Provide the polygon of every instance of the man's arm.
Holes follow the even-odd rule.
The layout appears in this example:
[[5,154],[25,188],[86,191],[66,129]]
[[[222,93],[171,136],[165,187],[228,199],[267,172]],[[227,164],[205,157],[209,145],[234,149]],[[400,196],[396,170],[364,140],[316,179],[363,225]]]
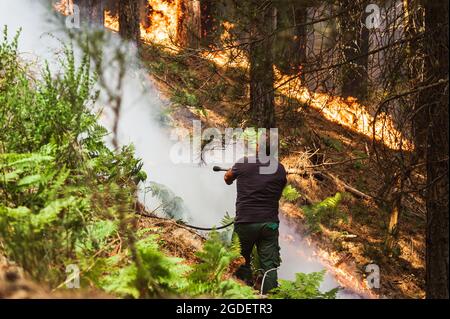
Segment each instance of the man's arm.
[[230,169],[225,173],[224,178],[224,180],[227,185],[231,185],[234,181],[236,178],[233,173],[231,169]]

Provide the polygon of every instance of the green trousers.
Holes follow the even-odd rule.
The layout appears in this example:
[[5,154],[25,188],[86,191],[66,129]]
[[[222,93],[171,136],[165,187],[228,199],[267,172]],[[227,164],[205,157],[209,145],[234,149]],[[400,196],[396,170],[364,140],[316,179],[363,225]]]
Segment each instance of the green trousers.
[[[236,271],[236,276],[244,281],[249,282],[252,280],[252,259],[251,261],[253,248],[256,246],[260,265],[256,266],[265,272],[269,270],[280,266],[280,249],[278,240],[279,234],[278,227],[278,223],[270,222],[266,222],[264,223],[239,223],[234,225],[234,230],[240,240],[241,253],[245,260],[245,265],[243,265]],[[272,270],[266,275],[262,289],[264,294],[278,285],[277,270]]]

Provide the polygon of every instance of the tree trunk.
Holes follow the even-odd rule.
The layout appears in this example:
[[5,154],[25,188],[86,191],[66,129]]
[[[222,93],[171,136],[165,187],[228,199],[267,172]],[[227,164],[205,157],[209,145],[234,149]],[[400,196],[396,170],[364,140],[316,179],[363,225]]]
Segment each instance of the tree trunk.
[[179,45],[185,48],[192,48],[194,49],[199,48],[202,34],[201,31],[201,19],[200,0],[179,0],[178,7],[178,12],[177,37],[177,41]]
[[395,194],[396,196],[393,201],[391,208],[390,218],[388,227],[388,231],[385,243],[385,249],[389,256],[391,255],[397,243],[398,237],[398,226],[399,216],[401,208],[401,201],[402,197],[401,194]]
[[105,19],[104,18],[104,1],[102,0],[90,0],[91,4],[91,15],[90,13],[91,24],[93,24],[99,26],[104,26]]
[[139,2],[140,20],[142,24],[145,29],[149,29],[151,26],[151,16],[153,12],[153,8],[152,7],[147,0],[140,0]]
[[251,124],[259,128],[274,128],[276,123],[275,119],[274,96],[273,88],[274,79],[272,47],[273,38],[271,34],[273,32],[276,14],[275,8],[270,5],[261,10],[264,12],[259,13],[253,17],[251,24],[249,52],[250,68],[250,108]]
[[139,47],[140,38],[139,9],[137,0],[119,0],[119,32],[122,37],[127,40],[134,42]]
[[[427,298],[449,298],[449,217],[448,202],[449,198],[448,163],[449,124],[448,119],[448,82],[441,85],[422,91],[418,101],[428,101],[425,105],[428,115],[429,122],[427,130],[426,164],[427,170],[427,183],[428,187],[426,196],[427,216],[426,263],[426,290]],[[422,85],[430,84],[448,80],[448,17],[449,1],[424,1],[425,15],[425,29],[427,34],[425,52],[425,81]]]
[[217,12],[216,11],[216,2],[213,0],[200,0],[201,26],[201,36],[202,42],[201,40],[203,46],[207,46],[213,43],[216,36],[217,36],[218,26],[218,22],[216,16]]
[[342,37],[342,48],[343,58],[347,61],[351,61],[342,68],[342,79],[341,94],[345,97],[352,96],[363,102],[367,97],[368,73],[368,64],[369,38],[369,30],[363,24],[366,16],[365,9],[366,1],[341,0],[342,9],[347,8],[348,14],[341,15],[340,20],[340,25]]
[[104,26],[104,0],[73,0],[73,4],[78,6],[80,9],[80,21],[83,26]]
[[[427,109],[421,106],[426,105],[428,97],[420,94],[420,98],[410,102],[413,111],[412,128],[415,150],[414,149],[415,156],[414,160],[416,163],[425,158],[427,135],[427,127],[429,122]],[[421,83],[423,80],[424,65],[423,52],[424,47],[422,41],[415,40],[407,43],[406,48],[406,61],[405,65],[408,76],[411,83]],[[424,25],[421,9],[420,0],[403,0],[403,9],[405,17],[404,30],[404,38],[412,38],[417,37]]]
[[295,24],[296,26],[295,31],[295,35],[296,41],[294,45],[295,52],[298,54],[295,57],[296,65],[297,67],[295,71],[300,70],[302,83],[305,81],[305,77],[302,72],[306,63],[307,55],[307,26],[301,25],[307,23],[307,7],[300,4],[295,6],[294,12],[295,16]]

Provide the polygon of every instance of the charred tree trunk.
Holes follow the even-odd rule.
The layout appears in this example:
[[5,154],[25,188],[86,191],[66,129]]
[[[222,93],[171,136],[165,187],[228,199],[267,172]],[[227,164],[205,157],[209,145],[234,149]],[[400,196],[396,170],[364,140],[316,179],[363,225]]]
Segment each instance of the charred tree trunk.
[[341,0],[343,10],[347,9],[348,13],[340,16],[340,25],[342,37],[342,52],[344,60],[349,62],[342,68],[342,83],[341,92],[344,97],[354,96],[359,100],[363,101],[367,98],[368,72],[368,62],[369,40],[369,30],[362,24],[365,20],[365,1]]
[[422,96],[421,101],[427,100],[426,108],[429,121],[427,132],[426,163],[427,169],[427,183],[428,187],[426,196],[427,216],[426,263],[426,290],[427,298],[449,298],[449,212],[448,208],[449,190],[448,170],[449,166],[448,158],[449,152],[448,89],[448,35],[448,19],[449,1],[424,1],[425,15],[426,44],[425,53],[425,81],[424,86],[430,86],[434,83],[442,83],[421,92]]
[[119,32],[122,37],[127,40],[131,41],[135,43],[139,46],[140,38],[139,8],[137,0],[119,0]]
[[105,9],[105,11],[109,11],[110,15],[114,16],[118,16],[118,0],[103,0]]
[[272,5],[268,5],[259,13],[253,16],[251,23],[249,52],[250,68],[250,108],[251,124],[259,128],[271,128],[275,127],[274,89],[273,85],[274,79],[272,48],[273,37],[272,33],[274,29],[276,10]]
[[151,26],[151,16],[153,12],[153,8],[152,7],[147,0],[140,0],[139,2],[140,20],[142,24],[145,29],[149,29]]
[[177,41],[180,46],[187,48],[192,48],[194,49],[199,48],[202,34],[201,31],[201,17],[200,0],[179,0],[178,6],[178,10]]

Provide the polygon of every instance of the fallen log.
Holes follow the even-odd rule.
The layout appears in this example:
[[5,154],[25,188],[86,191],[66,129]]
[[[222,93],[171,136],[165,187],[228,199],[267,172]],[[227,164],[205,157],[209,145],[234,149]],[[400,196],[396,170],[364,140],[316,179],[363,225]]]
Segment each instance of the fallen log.
[[342,187],[348,192],[356,196],[356,197],[363,198],[368,200],[373,199],[373,196],[368,195],[353,187],[347,184],[335,176],[329,173],[322,173],[323,176],[328,179],[333,181],[337,184],[338,184]]
[[316,171],[311,172],[306,170],[294,169],[287,169],[287,174],[291,174],[304,176],[311,175],[315,177],[316,178],[320,176],[319,180],[320,179],[327,179],[332,181],[343,188],[346,191],[350,193],[359,198],[367,199],[368,200],[373,199],[373,196],[366,194],[359,190],[349,185],[335,176],[331,174],[326,172]]

